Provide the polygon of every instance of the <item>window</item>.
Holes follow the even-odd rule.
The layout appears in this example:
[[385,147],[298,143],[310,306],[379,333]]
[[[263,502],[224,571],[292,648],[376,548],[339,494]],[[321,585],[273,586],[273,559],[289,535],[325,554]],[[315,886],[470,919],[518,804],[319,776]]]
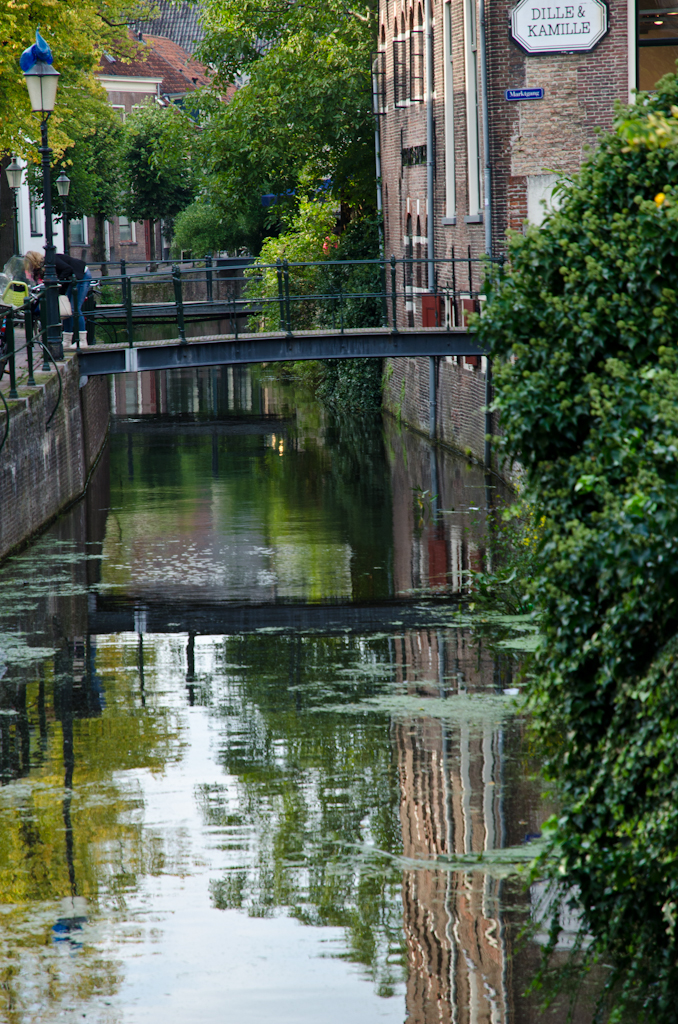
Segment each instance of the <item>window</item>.
[[424,98],[424,30],[421,3],[418,8],[417,26],[414,25],[414,13],[411,14],[410,27],[410,80],[409,99],[414,102],[421,102]]
[[121,121],[124,122],[126,115],[126,110],[124,105],[115,104],[111,104],[112,108]]
[[80,218],[78,219],[71,219],[69,222],[69,240],[71,245],[87,245],[87,237],[86,222],[85,218]]
[[405,25],[403,16],[402,25],[402,33],[398,36],[398,21],[394,21],[393,57],[394,67],[393,73],[394,95],[394,103],[397,108],[405,105],[407,101],[407,41],[405,37]]
[[444,84],[445,171],[446,178],[445,183],[446,194],[445,207],[445,218],[453,219],[456,214],[455,179],[454,119],[453,57],[452,49],[453,45],[452,5],[449,1],[445,3],[444,14],[444,38],[443,42],[444,50],[443,78]]
[[135,227],[134,223],[124,216],[119,216],[119,234],[120,242],[135,242]]
[[664,6],[666,0],[639,0],[638,9],[638,58],[637,67],[638,87],[645,91],[652,90],[662,76],[676,71],[676,61],[678,57],[678,6],[672,8]]
[[42,236],[42,209],[31,194],[29,200],[30,228],[31,236]]
[[464,0],[464,29],[467,133],[468,165],[468,188],[469,216],[478,217],[480,210],[480,165],[478,119],[478,79],[476,21],[476,0]]
[[386,87],[386,53],[384,49],[380,49],[374,54],[372,64],[373,82],[373,102],[375,114],[384,114],[387,110]]

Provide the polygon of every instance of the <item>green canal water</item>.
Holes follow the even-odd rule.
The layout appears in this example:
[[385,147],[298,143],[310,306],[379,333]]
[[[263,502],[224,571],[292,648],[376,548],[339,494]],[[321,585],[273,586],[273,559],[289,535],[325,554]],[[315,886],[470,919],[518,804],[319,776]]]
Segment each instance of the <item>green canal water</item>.
[[527,888],[514,867],[529,860],[547,808],[525,738],[516,650],[529,635],[523,622],[490,630],[459,609],[468,571],[491,560],[486,533],[487,507],[508,499],[479,469],[386,420],[329,415],[300,388],[265,377],[265,371],[224,369],[120,377],[115,383],[111,436],[85,499],[28,550],[0,568],[0,1020],[12,1022],[314,1024],[390,1022],[394,1024],[532,1024],[546,1019],[534,997],[522,997],[540,957],[539,937],[521,942],[520,931],[539,910],[543,892]]

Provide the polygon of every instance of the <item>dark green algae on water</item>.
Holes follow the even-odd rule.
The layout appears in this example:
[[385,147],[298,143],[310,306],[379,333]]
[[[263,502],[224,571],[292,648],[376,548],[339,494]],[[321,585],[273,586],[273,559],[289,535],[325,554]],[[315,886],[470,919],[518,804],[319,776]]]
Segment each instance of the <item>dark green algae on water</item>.
[[517,870],[532,856],[531,844],[547,811],[525,741],[514,645],[527,635],[525,622],[495,623],[494,632],[457,609],[467,570],[485,559],[486,482],[478,469],[391,425],[329,415],[305,395],[253,372],[223,369],[116,381],[111,440],[86,499],[29,549],[0,569],[0,1016],[9,1022],[93,1020],[99,1022],[248,1021],[541,1021],[538,1004],[521,996],[539,958],[539,942],[517,940],[542,894],[526,890]]

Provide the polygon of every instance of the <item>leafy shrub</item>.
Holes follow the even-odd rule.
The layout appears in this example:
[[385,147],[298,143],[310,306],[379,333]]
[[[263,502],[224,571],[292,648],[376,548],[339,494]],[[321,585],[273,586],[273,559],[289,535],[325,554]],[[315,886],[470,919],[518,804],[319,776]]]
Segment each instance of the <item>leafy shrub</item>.
[[[610,963],[605,1014],[609,1020],[675,1021],[678,984],[678,700],[678,416],[678,83],[674,75],[664,78],[653,96],[640,95],[637,107],[619,111],[616,128],[562,193],[562,206],[542,226],[510,240],[510,266],[488,283],[489,301],[479,327],[480,338],[497,358],[497,402],[508,448],[525,466],[527,489],[545,522],[532,592],[538,607],[545,640],[536,657],[530,700],[547,773],[562,801],[562,812],[547,824],[548,848],[537,870],[550,875],[563,903],[578,893],[582,963]],[[550,949],[554,948],[559,928],[556,906]]]

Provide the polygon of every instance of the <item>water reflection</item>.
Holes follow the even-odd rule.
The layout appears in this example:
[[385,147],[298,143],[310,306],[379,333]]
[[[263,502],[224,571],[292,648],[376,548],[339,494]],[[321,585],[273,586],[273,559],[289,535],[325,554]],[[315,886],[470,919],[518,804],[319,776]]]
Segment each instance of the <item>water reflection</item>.
[[[88,1018],[108,1022],[203,1020],[291,1021],[376,1020],[486,1024],[541,1021],[540,1010],[521,995],[539,953],[536,945],[518,946],[517,936],[529,913],[529,898],[501,866],[460,870],[448,859],[518,845],[538,832],[546,809],[524,745],[523,722],[507,691],[515,688],[514,665],[449,605],[418,603],[422,594],[459,594],[467,568],[486,557],[486,482],[480,470],[401,430],[327,415],[310,398],[255,373],[222,370],[124,377],[116,386],[112,442],[86,499],[33,548],[1,571],[0,644],[6,669],[0,691],[0,1011],[10,1021]],[[290,602],[330,603],[326,619],[305,620]],[[213,629],[235,604],[247,608],[241,630]]]

